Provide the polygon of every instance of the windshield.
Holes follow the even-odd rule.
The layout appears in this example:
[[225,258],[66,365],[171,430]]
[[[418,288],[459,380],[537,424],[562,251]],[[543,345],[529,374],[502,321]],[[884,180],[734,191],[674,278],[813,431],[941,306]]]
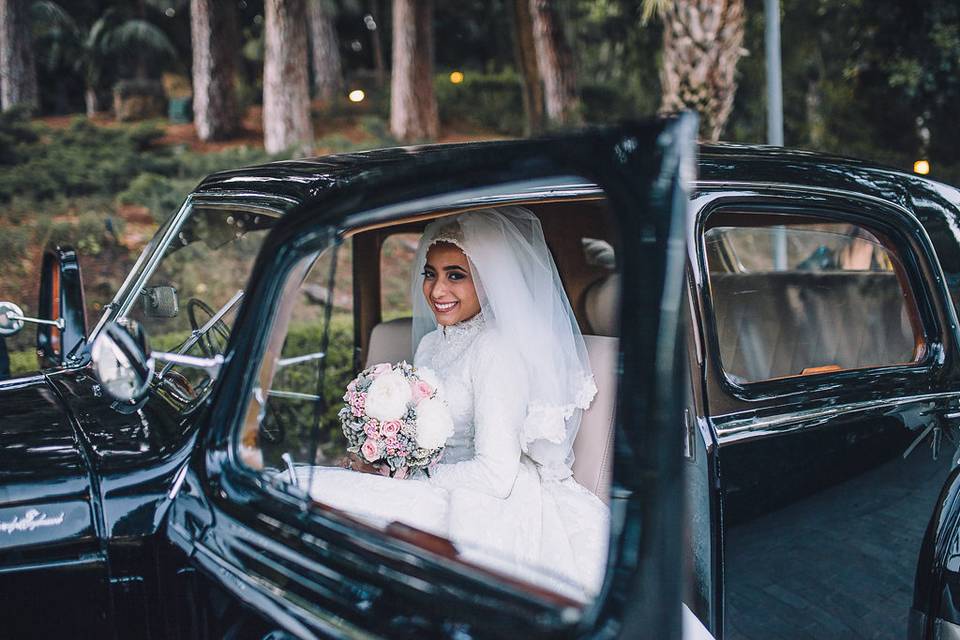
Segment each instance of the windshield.
[[[256,257],[266,236],[280,214],[276,211],[235,205],[188,202],[182,210],[161,228],[138,263],[115,302],[117,319],[132,319],[140,323],[146,331],[153,349],[203,357],[212,357],[224,351]],[[201,370],[164,366],[158,370],[158,378],[174,388],[183,401],[191,401],[209,381]]]

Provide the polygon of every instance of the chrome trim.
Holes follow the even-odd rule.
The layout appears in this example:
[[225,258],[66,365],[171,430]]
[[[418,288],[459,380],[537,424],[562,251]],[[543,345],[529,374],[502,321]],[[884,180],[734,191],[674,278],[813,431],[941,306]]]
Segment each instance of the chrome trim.
[[746,437],[758,435],[769,435],[789,432],[804,428],[803,422],[822,421],[843,414],[860,411],[893,409],[905,404],[957,398],[957,392],[953,391],[894,398],[886,400],[871,400],[848,403],[825,408],[813,409],[767,418],[757,418],[753,417],[731,420],[715,428],[721,444],[738,441]]
[[174,481],[168,494],[168,498],[171,500],[177,496],[185,480],[188,469],[188,465],[184,464],[176,475]]
[[47,570],[52,569],[96,567],[105,565],[105,559],[101,554],[69,560],[61,560],[45,561],[0,567],[0,575],[18,573],[26,571]]
[[276,361],[276,367],[280,368],[309,361],[321,359],[326,355],[323,351],[287,358],[281,358]]
[[[284,592],[265,580],[259,580],[241,571],[200,542],[194,542],[194,548],[196,555],[205,558],[218,568],[222,577],[227,574],[239,584],[239,588],[234,588],[225,581],[219,583],[242,600],[252,605],[259,604],[251,601],[248,591],[253,591],[273,602],[278,610],[284,610],[286,622],[292,626],[287,630],[300,637],[314,637],[314,633],[299,618],[305,618],[322,626],[325,632],[333,637],[377,638],[341,617],[328,614],[321,616],[318,611],[310,611],[292,599],[283,597]],[[283,603],[282,608],[274,599],[280,599]],[[273,619],[280,624],[284,624],[279,620]],[[271,612],[262,612],[269,616]],[[290,610],[295,612],[292,616]]]
[[[198,342],[201,336],[205,334],[231,310],[244,295],[244,291],[240,289],[199,329],[193,330],[185,342],[178,349],[175,353],[154,353],[153,358],[167,362],[159,374],[159,379],[163,379],[166,373],[176,364],[182,364],[196,368],[210,369],[215,366],[216,371],[210,375],[216,375],[222,362],[222,357],[219,353],[212,358],[200,359],[194,357],[192,362],[185,359],[193,357],[184,355]],[[207,364],[202,364],[200,360],[207,360]],[[219,362],[214,362],[217,357],[221,357]]]
[[166,363],[163,370],[158,375],[158,379],[162,379],[165,373],[174,365],[179,365],[191,368],[204,370],[211,377],[215,377],[222,366],[224,359],[220,353],[211,358],[205,358],[187,355],[179,353],[155,352],[150,353],[150,361],[160,361]]
[[939,618],[935,618],[933,624],[933,640],[960,640],[960,625]]
[[270,389],[267,395],[271,397],[315,401],[321,399],[321,397],[317,395],[298,392],[277,390]]

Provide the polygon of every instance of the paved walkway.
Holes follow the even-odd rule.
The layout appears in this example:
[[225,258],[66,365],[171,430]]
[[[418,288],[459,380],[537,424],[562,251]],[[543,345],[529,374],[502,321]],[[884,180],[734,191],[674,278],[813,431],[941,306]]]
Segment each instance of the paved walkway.
[[726,639],[777,640],[817,638],[905,638],[908,612],[912,602],[914,574],[920,543],[941,487],[949,471],[951,448],[946,446],[935,463],[928,448],[920,446],[905,460],[898,458],[846,483],[727,531],[726,582]]

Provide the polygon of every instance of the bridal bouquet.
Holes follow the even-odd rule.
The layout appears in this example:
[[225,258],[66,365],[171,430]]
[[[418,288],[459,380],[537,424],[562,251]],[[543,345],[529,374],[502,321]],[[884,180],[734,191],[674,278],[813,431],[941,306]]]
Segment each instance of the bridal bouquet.
[[405,362],[394,365],[384,363],[372,366],[366,369],[350,382],[343,398],[345,405],[339,412],[342,429],[348,443],[348,451],[379,467],[384,475],[400,478],[406,477],[410,471],[421,469],[426,471],[440,459],[445,442],[453,433],[453,422],[446,405],[441,399],[435,375],[429,369],[421,368],[417,369]]

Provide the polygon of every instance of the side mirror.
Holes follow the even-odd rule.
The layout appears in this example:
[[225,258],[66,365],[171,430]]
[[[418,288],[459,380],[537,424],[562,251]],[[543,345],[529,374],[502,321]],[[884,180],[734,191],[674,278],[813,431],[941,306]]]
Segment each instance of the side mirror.
[[25,319],[22,309],[17,305],[8,301],[0,301],[0,336],[7,337],[15,335],[21,331],[24,325]]
[[146,288],[141,292],[141,296],[143,311],[146,317],[169,318],[177,317],[179,310],[179,306],[176,288],[169,286],[156,286]]
[[83,285],[77,253],[72,247],[56,246],[46,249],[42,260],[40,291],[37,319],[23,319],[39,324],[37,332],[37,352],[41,369],[57,368],[79,363],[83,358],[84,351],[80,348],[85,344],[87,332]]
[[147,355],[150,353],[145,334],[138,323],[129,321],[125,324],[108,323],[94,342],[91,353],[95,375],[108,394],[116,400],[132,404],[141,399],[147,392],[154,370],[154,359]]

